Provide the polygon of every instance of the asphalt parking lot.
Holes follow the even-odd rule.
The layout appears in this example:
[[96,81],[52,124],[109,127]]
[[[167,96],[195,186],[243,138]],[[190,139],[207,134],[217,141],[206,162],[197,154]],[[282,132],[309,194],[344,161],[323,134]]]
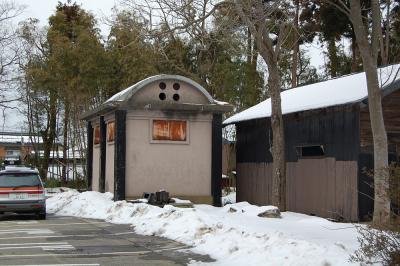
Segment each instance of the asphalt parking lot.
[[192,260],[201,261],[210,261],[209,257],[191,253],[185,245],[167,239],[151,236],[136,235],[128,225],[117,225],[98,220],[85,219],[70,217],[64,217],[48,216],[47,220],[36,220],[32,216],[0,215],[0,265],[63,265],[68,266],[88,265],[92,266],[101,265],[185,265]]

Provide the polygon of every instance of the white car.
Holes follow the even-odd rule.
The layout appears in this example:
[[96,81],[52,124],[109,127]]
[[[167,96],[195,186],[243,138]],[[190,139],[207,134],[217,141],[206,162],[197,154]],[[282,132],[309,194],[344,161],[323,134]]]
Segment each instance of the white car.
[[46,219],[45,190],[37,169],[25,167],[6,167],[6,169],[0,171],[0,214],[7,212],[20,213],[36,213],[39,219]]

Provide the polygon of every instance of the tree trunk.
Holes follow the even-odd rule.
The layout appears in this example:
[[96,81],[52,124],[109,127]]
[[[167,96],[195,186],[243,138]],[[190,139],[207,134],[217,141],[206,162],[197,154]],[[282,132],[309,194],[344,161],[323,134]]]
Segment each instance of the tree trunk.
[[[274,48],[274,41],[269,37],[269,33],[260,21],[264,21],[266,15],[263,10],[263,1],[256,1],[254,9],[252,4],[249,10],[243,8],[244,1],[234,1],[236,10],[241,18],[250,30],[254,38],[257,50],[264,60],[268,68],[268,84],[270,89],[271,101],[271,125],[273,137],[272,150],[273,163],[272,182],[272,204],[280,208],[281,212],[286,210],[286,174],[285,151],[284,133],[283,120],[281,106],[281,98],[280,94],[281,90],[280,77],[278,62],[282,41],[287,37],[285,30],[285,24],[280,25],[280,32]],[[251,13],[253,10],[256,10],[256,15]],[[250,13],[244,13],[246,11]]]
[[379,81],[377,71],[377,62],[379,42],[380,18],[379,1],[375,0],[371,0],[372,18],[372,24],[371,43],[369,43],[369,37],[364,25],[361,13],[361,8],[359,0],[353,0],[350,2],[351,14],[350,14],[354,28],[366,76],[368,93],[368,102],[374,148],[374,207],[373,222],[377,224],[384,224],[390,222],[390,211],[389,184],[388,153],[388,149],[387,136],[384,121],[382,106],[382,93],[379,85]]
[[282,211],[286,211],[286,172],[285,151],[284,128],[281,104],[281,94],[280,96],[281,89],[279,69],[277,60],[275,60],[273,56],[263,51],[261,55],[268,64],[268,84],[270,89],[271,101],[271,116],[272,140],[272,155],[273,159],[272,172],[272,189],[271,200],[272,205],[277,206]]
[[354,72],[360,71],[359,70],[359,50],[357,45],[356,38],[354,32],[353,32],[351,36],[351,40],[352,58],[351,71]]
[[47,175],[50,157],[50,153],[55,139],[56,133],[57,108],[56,105],[57,101],[56,97],[56,93],[52,90],[50,91],[49,100],[49,104],[48,125],[49,125],[45,133],[42,137],[43,137],[44,149],[44,154],[42,164],[40,171],[41,176],[45,179],[47,179]]
[[298,36],[299,28],[299,0],[295,0],[296,10],[295,14],[294,27],[295,35],[294,40],[293,55],[291,71],[291,82],[292,88],[297,87],[298,83],[297,78],[298,60],[299,48],[299,40],[298,42],[299,34]]
[[268,67],[269,75],[268,82],[270,87],[271,99],[271,125],[273,137],[272,153],[273,161],[272,186],[272,204],[279,207],[280,211],[286,211],[286,181],[285,148],[284,133],[283,120],[281,106],[281,98],[280,93],[281,89],[280,84],[280,77],[278,68],[276,64],[276,67]]
[[247,64],[250,65],[252,61],[252,37],[250,29],[247,29],[247,48],[246,46],[247,50]]
[[385,129],[383,113],[381,101],[381,93],[378,79],[376,63],[372,62],[366,63],[364,60],[364,69],[366,73],[368,92],[368,101],[371,126],[373,136],[374,152],[374,208],[373,221],[379,224],[388,222],[390,218],[390,201],[388,193],[389,189],[388,152],[387,134]]
[[63,150],[62,169],[62,181],[64,184],[67,180],[67,167],[68,159],[67,161],[68,151],[68,128],[69,124],[70,108],[69,104],[66,100],[65,107],[64,117],[63,126]]
[[331,77],[335,77],[337,76],[338,68],[338,60],[336,43],[334,38],[328,40],[328,47],[329,65],[330,73]]

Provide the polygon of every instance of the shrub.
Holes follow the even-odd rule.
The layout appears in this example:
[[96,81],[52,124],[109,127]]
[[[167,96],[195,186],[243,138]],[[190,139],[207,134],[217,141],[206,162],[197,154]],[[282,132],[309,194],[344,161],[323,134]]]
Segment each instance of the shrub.
[[46,183],[46,187],[49,188],[53,188],[62,186],[61,185],[61,184],[60,180],[54,179],[55,178],[51,178],[47,179]]
[[79,176],[81,177],[75,177],[75,179],[71,180],[68,181],[66,185],[67,187],[75,189],[82,190],[87,189],[87,182],[86,178]]
[[350,257],[351,261],[358,262],[362,264],[367,264],[380,263],[384,265],[400,265],[400,221],[399,217],[400,197],[400,166],[392,164],[389,169],[390,175],[390,184],[389,193],[391,201],[391,221],[389,224],[381,225],[372,224],[366,225],[361,225],[357,227],[359,234],[358,240],[360,244],[360,248]]

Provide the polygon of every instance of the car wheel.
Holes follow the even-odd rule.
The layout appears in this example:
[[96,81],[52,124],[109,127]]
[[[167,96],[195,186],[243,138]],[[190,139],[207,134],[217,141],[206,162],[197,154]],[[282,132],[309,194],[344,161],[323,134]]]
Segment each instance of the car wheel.
[[38,214],[38,219],[41,220],[46,220],[46,213],[41,213],[43,212],[39,213]]

